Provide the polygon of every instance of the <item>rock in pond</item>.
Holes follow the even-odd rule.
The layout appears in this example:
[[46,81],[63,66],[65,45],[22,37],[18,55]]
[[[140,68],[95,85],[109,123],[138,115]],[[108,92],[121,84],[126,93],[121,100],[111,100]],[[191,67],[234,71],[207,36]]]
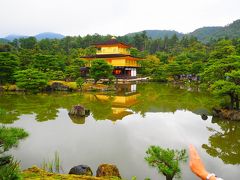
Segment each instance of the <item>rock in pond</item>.
[[119,171],[116,165],[108,164],[101,164],[100,166],[99,164],[96,174],[97,177],[111,176],[115,176],[121,178]]
[[84,108],[84,107],[80,105],[76,105],[72,107],[68,114],[72,116],[79,116],[80,117],[87,116],[91,113],[90,112],[89,110]]
[[240,121],[240,111],[238,110],[222,109],[215,109],[214,107],[213,112],[213,117],[217,117],[223,119],[231,120],[236,121]]
[[92,171],[90,167],[86,165],[77,165],[79,166],[74,166],[74,167],[70,169],[69,174],[84,175],[91,176],[93,175]]
[[209,117],[205,114],[202,114],[201,116],[202,120],[207,120],[208,118]]

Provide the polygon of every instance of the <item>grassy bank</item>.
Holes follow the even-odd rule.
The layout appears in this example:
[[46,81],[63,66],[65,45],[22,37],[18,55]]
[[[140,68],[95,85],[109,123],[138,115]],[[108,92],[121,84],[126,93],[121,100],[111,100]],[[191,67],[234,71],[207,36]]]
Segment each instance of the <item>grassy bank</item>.
[[59,179],[76,180],[122,180],[117,177],[99,177],[89,176],[79,175],[65,174],[61,174],[51,173],[47,172],[42,169],[39,168],[35,166],[34,166],[30,168],[25,170],[22,172],[22,176],[24,179],[31,180],[40,180],[44,179],[53,180]]

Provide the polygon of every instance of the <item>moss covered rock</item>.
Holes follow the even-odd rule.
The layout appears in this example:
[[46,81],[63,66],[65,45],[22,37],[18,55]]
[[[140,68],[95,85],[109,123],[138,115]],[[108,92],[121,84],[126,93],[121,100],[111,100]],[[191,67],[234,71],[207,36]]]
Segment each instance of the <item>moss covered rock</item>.
[[100,164],[98,168],[96,174],[97,177],[104,177],[115,176],[121,178],[119,171],[117,167],[117,166],[110,164]]
[[71,116],[84,117],[89,115],[90,113],[91,112],[87,109],[86,109],[81,105],[76,105],[72,107],[68,114]]
[[81,175],[63,174],[58,174],[46,172],[46,171],[35,166],[32,167],[27,169],[22,172],[22,175],[24,179],[31,180],[42,180],[44,179],[51,180],[59,179],[66,180],[64,179],[69,180],[120,180],[119,178],[115,177],[99,177],[89,176]]

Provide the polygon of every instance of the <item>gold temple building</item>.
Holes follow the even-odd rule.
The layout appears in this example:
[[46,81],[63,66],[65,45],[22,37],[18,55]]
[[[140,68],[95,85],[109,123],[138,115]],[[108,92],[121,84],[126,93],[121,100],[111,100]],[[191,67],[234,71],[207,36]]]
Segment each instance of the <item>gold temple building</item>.
[[129,49],[131,46],[121,42],[118,42],[114,36],[113,38],[106,42],[93,44],[94,46],[97,50],[96,55],[82,57],[88,62],[86,66],[91,67],[91,62],[97,59],[102,59],[114,67],[113,74],[116,78],[121,79],[132,79],[136,78],[137,74],[137,70],[140,66],[138,62],[138,61],[142,59],[134,57],[130,55],[130,51]]

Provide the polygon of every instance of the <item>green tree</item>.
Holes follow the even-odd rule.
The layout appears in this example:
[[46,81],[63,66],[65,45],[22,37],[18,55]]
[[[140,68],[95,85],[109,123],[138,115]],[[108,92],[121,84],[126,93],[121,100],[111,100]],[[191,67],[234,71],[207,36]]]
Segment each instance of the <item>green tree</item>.
[[163,40],[163,49],[166,51],[168,51],[169,40],[168,36],[165,36]]
[[113,75],[112,76],[113,67],[110,65],[105,61],[100,59],[97,59],[93,61],[91,65],[90,71],[90,75],[94,80],[96,85],[97,81],[98,81],[102,78],[104,78],[111,79]]
[[43,52],[50,54],[57,54],[57,52],[61,52],[61,50],[59,46],[60,40],[56,39],[43,39],[41,40],[37,43],[40,50]]
[[202,62],[200,61],[195,61],[197,62],[193,62],[190,67],[190,73],[193,74],[197,75],[198,74],[201,72],[202,72],[203,68]]
[[76,79],[76,81],[77,87],[79,87],[82,91],[82,87],[85,81],[84,80],[82,77],[80,77]]
[[80,67],[76,65],[69,65],[71,66],[67,66],[65,72],[67,81],[73,81],[77,79],[79,76],[80,78]]
[[51,70],[46,73],[48,78],[51,80],[65,80],[66,76],[64,72],[60,70],[54,71],[55,70]]
[[16,80],[16,83],[19,88],[23,88],[26,90],[32,91],[33,92],[37,92],[41,90],[47,86],[48,79],[45,73],[42,72],[35,69],[26,69],[28,70],[17,71],[15,75],[14,76]]
[[154,74],[157,68],[158,70],[160,63],[159,57],[158,59],[155,55],[149,55],[142,61],[140,61],[142,67],[140,71],[141,73],[141,74],[149,76],[153,74],[153,72]]
[[177,45],[175,44],[177,44],[179,40],[176,34],[174,34],[169,40],[169,47],[172,48],[175,46]]
[[179,76],[186,73],[186,65],[181,65],[178,63],[174,61],[174,62],[169,63],[166,68],[166,69],[168,76],[170,76],[174,78],[176,80],[177,80],[181,77]]
[[233,45],[231,40],[222,40],[218,41],[214,47],[214,49],[211,53],[210,55],[212,59],[220,59],[228,57],[230,55],[234,55],[236,54],[236,50],[234,45]]
[[156,56],[159,58],[162,63],[167,64],[168,62],[168,60],[169,54],[165,52],[162,52],[158,51],[157,53],[156,51]]
[[146,152],[147,156],[146,155],[145,159],[151,167],[155,167],[158,169],[159,173],[162,173],[166,178],[166,180],[171,180],[175,177],[174,176],[180,177],[180,175],[181,171],[179,162],[186,162],[187,158],[186,151],[185,149],[179,151],[179,150],[168,149],[164,149],[158,146],[150,146]]
[[1,44],[0,42],[0,52],[7,52],[11,51],[11,47],[12,49],[11,45],[7,44]]
[[140,34],[135,34],[133,38],[134,42],[134,46],[139,50],[143,50],[144,48],[144,40]]
[[71,65],[75,65],[80,67],[84,67],[85,65],[85,61],[81,59],[75,58],[77,59],[73,59],[73,62],[72,60]]
[[33,65],[33,67],[43,72],[46,72],[50,70],[55,70],[53,71],[59,70],[63,70],[65,65],[64,66],[64,62],[63,59],[56,57],[58,56],[48,55],[38,54],[34,56]]
[[19,163],[18,163],[15,161],[14,161],[13,157],[8,155],[2,154],[7,151],[11,148],[13,147],[17,147],[19,140],[26,138],[29,135],[23,129],[17,128],[12,128],[1,126],[0,129],[0,148],[1,146],[0,155],[0,179],[4,180],[13,179],[19,179],[21,178],[20,173]]
[[80,67],[85,67],[85,61],[81,59],[77,58],[76,58],[71,61],[69,66],[66,66],[65,71],[66,77],[68,81],[73,81],[77,79],[79,76],[80,78],[81,73],[80,75]]
[[8,82],[13,82],[13,78],[14,72],[18,69],[19,61],[18,57],[15,55],[8,52],[0,52],[0,84]]
[[160,65],[156,67],[156,68],[152,74],[152,77],[154,81],[166,82],[167,80],[167,74],[165,68],[166,70],[166,66],[165,65],[161,63]]
[[97,54],[96,53],[96,48],[94,47],[90,47],[92,46],[88,47],[84,49],[78,49],[78,55],[81,56],[89,56]]
[[34,49],[37,43],[37,41],[35,37],[29,37],[27,38],[21,38],[19,39],[20,47],[24,49]]
[[141,51],[135,48],[130,48],[130,54],[134,57],[145,58],[146,57],[148,53],[145,51]]
[[33,63],[35,54],[36,52],[34,50],[30,49],[22,49],[21,52],[20,50],[18,54],[17,54],[19,58],[20,63],[19,67],[20,65],[20,70],[22,70],[27,69],[31,67]]
[[[219,80],[212,84],[211,86],[211,90],[213,94],[220,96],[226,96],[226,95],[230,97],[230,109],[235,109],[239,110],[239,101],[240,89],[240,85],[233,83],[235,82],[230,82],[226,80]],[[229,73],[227,74],[233,74],[233,72]],[[238,73],[240,72],[239,70]],[[239,79],[239,76],[238,77]]]
[[218,61],[212,62],[211,61],[212,64],[206,68],[205,69],[203,73],[201,73],[202,81],[202,82],[208,86],[210,91],[214,94],[222,97],[223,96],[229,96],[230,98],[230,109],[239,109],[239,105],[240,85],[240,56],[228,56],[227,58],[219,59]]
[[23,129],[17,128],[13,128],[1,126],[0,129],[0,147],[3,149],[0,151],[4,152],[9,150],[10,148],[15,147],[18,145],[20,139],[22,139],[28,136],[28,132],[27,134]]

